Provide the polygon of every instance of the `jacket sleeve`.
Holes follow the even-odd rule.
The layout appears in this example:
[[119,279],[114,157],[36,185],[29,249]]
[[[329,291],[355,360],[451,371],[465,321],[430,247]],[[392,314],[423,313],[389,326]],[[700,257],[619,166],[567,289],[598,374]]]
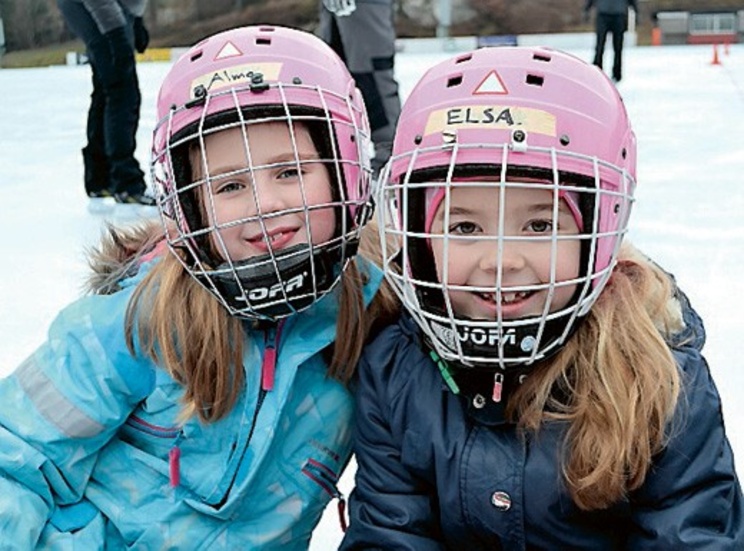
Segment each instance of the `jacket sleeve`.
[[[147,395],[154,381],[154,375],[149,363],[139,362],[129,355],[124,344],[122,317],[108,312],[122,311],[123,304],[115,304],[117,297],[89,297],[65,309],[51,325],[47,341],[12,373],[0,381],[0,531],[4,543],[12,542],[16,546],[2,549],[34,549],[42,531],[57,507],[76,503],[81,500],[95,463],[98,450],[108,442],[139,401]],[[95,317],[86,305],[91,300],[105,300],[108,306]]]
[[[433,490],[424,480],[411,472],[401,461],[402,433],[405,429],[405,421],[396,404],[401,393],[389,379],[388,373],[393,368],[391,364],[405,361],[383,342],[384,354],[369,354],[360,362],[356,407],[354,444],[357,464],[356,485],[350,497],[350,525],[341,546],[340,550],[443,550]],[[406,371],[414,370],[419,366],[407,364]],[[423,355],[418,354],[419,360],[428,361]]]
[[675,355],[680,366],[683,384],[676,416],[670,428],[670,443],[656,460],[642,489],[632,497],[636,530],[629,536],[627,548],[634,550],[666,550],[687,549],[720,551],[744,549],[744,505],[741,488],[735,470],[731,447],[726,437],[719,396],[705,360],[696,347],[688,346],[675,350]]

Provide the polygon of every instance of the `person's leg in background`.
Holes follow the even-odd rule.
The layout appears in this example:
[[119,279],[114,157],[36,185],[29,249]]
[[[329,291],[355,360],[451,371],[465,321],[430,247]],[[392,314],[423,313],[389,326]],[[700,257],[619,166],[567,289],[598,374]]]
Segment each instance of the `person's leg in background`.
[[334,48],[347,65],[363,95],[370,119],[371,135],[376,151],[371,165],[376,176],[391,154],[395,128],[401,107],[397,81],[394,74],[395,42],[394,12],[392,0],[357,0],[354,12],[346,16],[335,16],[321,6],[319,36]]
[[[84,169],[84,181],[86,194],[91,197],[113,196],[113,191],[110,186],[109,175],[109,170],[106,154],[104,128],[104,116],[106,101],[103,85],[98,76],[95,66],[91,60],[92,79],[92,87],[91,100],[88,112],[86,129],[87,143],[82,150]],[[85,9],[84,5],[73,0],[58,0],[58,6],[67,24],[73,32],[85,44],[87,57],[92,60],[90,49],[90,44],[101,43],[105,41],[89,12]]]
[[127,27],[115,35],[93,41],[89,46],[91,61],[106,100],[103,115],[103,132],[111,190],[119,202],[133,202],[129,200],[142,196],[146,188],[143,172],[135,156],[136,134],[138,126],[141,98],[135,64],[132,25],[133,20],[129,18]]
[[611,26],[614,58],[612,72],[612,77],[614,81],[619,82],[622,77],[622,58],[624,39],[624,34],[627,28],[627,15],[621,14],[614,16]]
[[609,30],[608,23],[608,16],[605,14],[597,13],[595,22],[596,36],[595,56],[593,62],[593,64],[601,68],[603,67],[603,62],[604,52],[608,30]]
[[106,196],[106,189],[118,202],[141,204],[151,206],[155,204],[153,199],[145,194],[144,174],[135,156],[136,138],[141,100],[134,55],[133,30],[133,18],[129,17],[127,26],[103,35],[84,5],[73,0],[58,0],[58,6],[69,27],[84,43],[93,74],[93,87],[87,125],[87,144],[83,150],[86,190],[89,196]]
[[93,90],[91,94],[91,100],[88,113],[86,133],[87,137],[87,145],[82,149],[84,164],[84,178],[86,194],[90,197],[114,197],[109,181],[109,168],[105,148],[104,125],[104,115],[106,102],[103,87],[97,75],[95,68],[91,65]]

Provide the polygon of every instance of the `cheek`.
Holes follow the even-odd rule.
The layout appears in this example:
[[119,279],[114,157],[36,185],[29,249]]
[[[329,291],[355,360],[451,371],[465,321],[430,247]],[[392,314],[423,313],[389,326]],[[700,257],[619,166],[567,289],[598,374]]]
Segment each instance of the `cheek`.
[[[453,285],[462,285],[467,283],[470,266],[467,255],[460,250],[451,241],[448,250],[448,279],[447,283]],[[442,282],[444,277],[444,252],[441,243],[432,245],[432,250],[434,257],[438,282]]]
[[335,228],[335,215],[332,208],[323,209],[313,210],[310,215],[310,227],[313,243],[318,244],[328,241],[333,237]]
[[565,280],[577,278],[579,273],[581,246],[579,241],[567,241],[558,249],[558,258],[556,268],[556,275],[558,280]]
[[210,236],[214,249],[224,261],[228,253],[230,257],[234,261],[242,259],[241,257],[243,244],[241,234],[241,226],[234,226],[232,227],[219,229],[212,233]]
[[[332,207],[311,210],[309,215],[311,227],[311,232],[314,242],[325,241],[333,237],[335,227],[336,217],[335,209]],[[318,177],[308,179],[305,194],[305,200],[307,205],[311,207],[316,206],[329,205],[333,203],[329,184],[326,180]],[[298,205],[303,205],[302,193],[299,187],[297,188],[298,198]]]
[[247,197],[241,200],[233,197],[229,200],[223,200],[218,194],[214,199],[212,205],[206,205],[205,208],[207,215],[207,219],[211,225],[223,225],[239,219],[244,218],[247,214]]

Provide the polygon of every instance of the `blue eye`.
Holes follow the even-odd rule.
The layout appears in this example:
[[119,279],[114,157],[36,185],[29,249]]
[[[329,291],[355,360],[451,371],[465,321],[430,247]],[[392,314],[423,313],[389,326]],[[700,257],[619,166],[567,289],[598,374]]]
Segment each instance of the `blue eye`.
[[278,175],[278,179],[282,179],[297,178],[301,171],[295,167],[284,168]]
[[466,235],[474,233],[478,230],[478,226],[471,222],[460,222],[450,226],[449,233],[453,233],[457,234]]
[[237,182],[229,182],[221,185],[217,188],[216,193],[228,193],[238,191],[244,188],[244,184]]
[[535,220],[528,222],[527,229],[536,233],[546,233],[552,231],[553,225],[552,220],[539,219],[541,220]]

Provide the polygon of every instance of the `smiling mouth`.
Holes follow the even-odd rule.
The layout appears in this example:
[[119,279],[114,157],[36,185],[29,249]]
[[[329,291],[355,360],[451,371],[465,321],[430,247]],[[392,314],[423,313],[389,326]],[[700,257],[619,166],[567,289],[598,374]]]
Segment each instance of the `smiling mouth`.
[[287,244],[294,237],[298,230],[295,228],[286,228],[267,234],[261,234],[245,240],[251,245],[260,249],[267,249],[270,247],[273,249],[280,248]]
[[[536,293],[533,291],[521,291],[519,292],[511,292],[501,293],[501,305],[514,305],[526,300]],[[496,305],[497,296],[496,293],[488,293],[474,292],[473,294],[477,296],[484,301]]]
[[266,236],[261,236],[249,239],[249,242],[254,243],[260,243],[265,241],[272,242],[280,241],[285,235],[291,232],[287,232],[281,231],[283,232],[279,232]]

